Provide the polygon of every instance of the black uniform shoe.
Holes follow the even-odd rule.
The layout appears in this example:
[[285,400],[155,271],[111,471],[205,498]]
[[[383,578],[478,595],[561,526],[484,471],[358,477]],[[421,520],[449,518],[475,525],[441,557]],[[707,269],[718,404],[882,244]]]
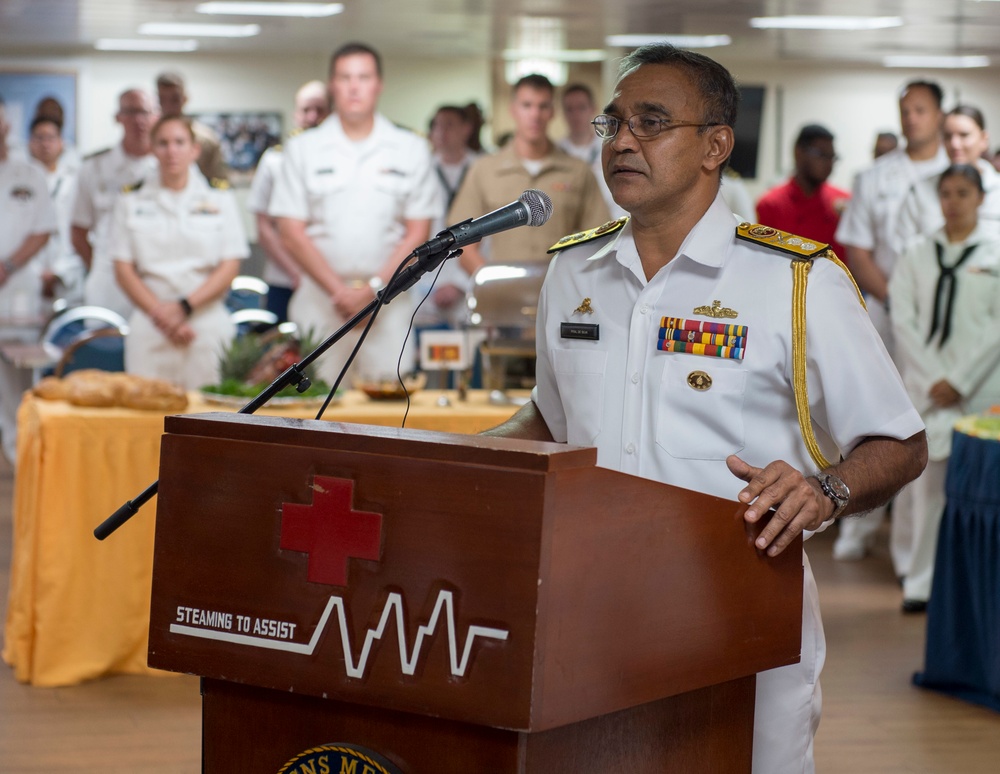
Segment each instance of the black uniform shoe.
[[928,603],[924,600],[910,599],[904,599],[901,608],[902,612],[906,614],[916,614],[926,612]]

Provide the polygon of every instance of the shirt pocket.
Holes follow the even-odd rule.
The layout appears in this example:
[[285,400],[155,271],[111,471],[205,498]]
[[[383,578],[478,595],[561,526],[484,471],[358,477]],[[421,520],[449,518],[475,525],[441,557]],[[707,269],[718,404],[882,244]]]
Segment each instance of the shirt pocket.
[[[724,367],[723,364],[689,356],[668,359],[664,366],[661,379],[656,426],[656,444],[672,456],[684,459],[722,460],[744,448],[743,408],[746,379],[746,370]],[[703,386],[709,384],[708,388],[696,389],[690,382]],[[702,376],[707,375],[710,383]],[[698,378],[691,377],[698,372]]]
[[128,213],[126,221],[128,230],[144,238],[161,237],[167,230],[167,219],[161,212],[154,207],[146,206],[132,207]]
[[192,232],[200,234],[214,234],[221,233],[223,226],[223,218],[219,212],[212,213],[190,213],[186,219],[186,225]]
[[311,222],[328,224],[337,222],[336,217],[338,213],[338,201],[349,184],[346,176],[332,172],[313,173],[306,176],[305,185],[308,207]]
[[405,203],[410,190],[410,175],[399,170],[381,171],[375,178],[373,184],[374,195],[372,204],[382,217],[391,220],[401,220]]
[[588,446],[593,445],[601,430],[604,407],[604,388],[607,356],[607,352],[587,349],[557,349],[552,351],[553,369],[566,416],[568,444]]

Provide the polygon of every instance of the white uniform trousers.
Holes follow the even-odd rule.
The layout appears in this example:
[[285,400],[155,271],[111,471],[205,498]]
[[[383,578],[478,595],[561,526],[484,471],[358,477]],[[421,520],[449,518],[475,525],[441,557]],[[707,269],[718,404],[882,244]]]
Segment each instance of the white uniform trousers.
[[819,677],[825,661],[826,645],[819,605],[818,591],[807,555],[803,550],[803,612],[801,658],[798,663],[757,674],[753,745],[753,774],[814,774],[813,739],[819,724],[822,700]]
[[946,500],[945,487],[948,459],[928,461],[926,468],[918,478],[906,486],[897,496],[894,506],[894,519],[897,511],[904,511],[911,515],[913,527],[910,549],[911,561],[903,582],[903,599],[927,601],[930,595],[933,577],[938,535]]
[[[19,368],[5,360],[0,360],[0,440],[4,454],[12,465],[16,464],[17,414],[24,391],[31,389],[34,379],[34,373],[31,369]],[[37,331],[31,330],[10,329],[4,332],[5,338],[29,343],[37,341]]]
[[[410,293],[405,291],[381,309],[342,386],[349,389],[356,380],[373,381],[394,380],[399,360],[401,374],[411,373],[415,365],[415,349],[412,336],[406,337],[415,306]],[[318,285],[304,277],[289,303],[289,318],[299,326],[300,335],[311,335],[312,340],[318,343],[341,327],[344,322],[335,312],[329,297]],[[332,386],[347,360],[366,323],[362,322],[325,353],[317,362],[317,372],[322,379]]]
[[235,334],[235,327],[222,300],[195,312],[188,322],[195,330],[197,336],[189,346],[176,346],[158,330],[149,317],[137,310],[129,320],[130,331],[125,341],[125,368],[128,373],[167,380],[190,390],[219,383],[220,359],[223,350]]

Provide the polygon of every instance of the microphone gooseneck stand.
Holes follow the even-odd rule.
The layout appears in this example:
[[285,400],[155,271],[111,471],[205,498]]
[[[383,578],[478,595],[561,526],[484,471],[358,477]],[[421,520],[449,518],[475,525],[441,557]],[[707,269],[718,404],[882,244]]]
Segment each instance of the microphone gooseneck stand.
[[[381,306],[390,302],[400,293],[412,287],[421,276],[435,269],[448,259],[460,254],[462,250],[443,250],[420,257],[404,269],[398,270],[390,281],[367,306],[356,314],[300,361],[290,366],[283,372],[266,388],[236,413],[253,414],[285,388],[293,384],[297,392],[304,392],[311,384],[305,375],[304,370],[361,322],[371,315]],[[93,534],[99,540],[105,539],[130,519],[158,492],[158,480],[151,484],[136,497],[126,502],[97,527]]]

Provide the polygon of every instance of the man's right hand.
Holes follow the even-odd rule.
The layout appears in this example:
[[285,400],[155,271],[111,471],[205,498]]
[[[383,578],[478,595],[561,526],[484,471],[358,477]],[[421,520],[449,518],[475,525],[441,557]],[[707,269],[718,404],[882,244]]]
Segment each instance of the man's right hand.
[[356,287],[343,285],[329,295],[334,309],[338,315],[345,319],[349,319],[366,307],[375,298],[372,289],[366,285]]

